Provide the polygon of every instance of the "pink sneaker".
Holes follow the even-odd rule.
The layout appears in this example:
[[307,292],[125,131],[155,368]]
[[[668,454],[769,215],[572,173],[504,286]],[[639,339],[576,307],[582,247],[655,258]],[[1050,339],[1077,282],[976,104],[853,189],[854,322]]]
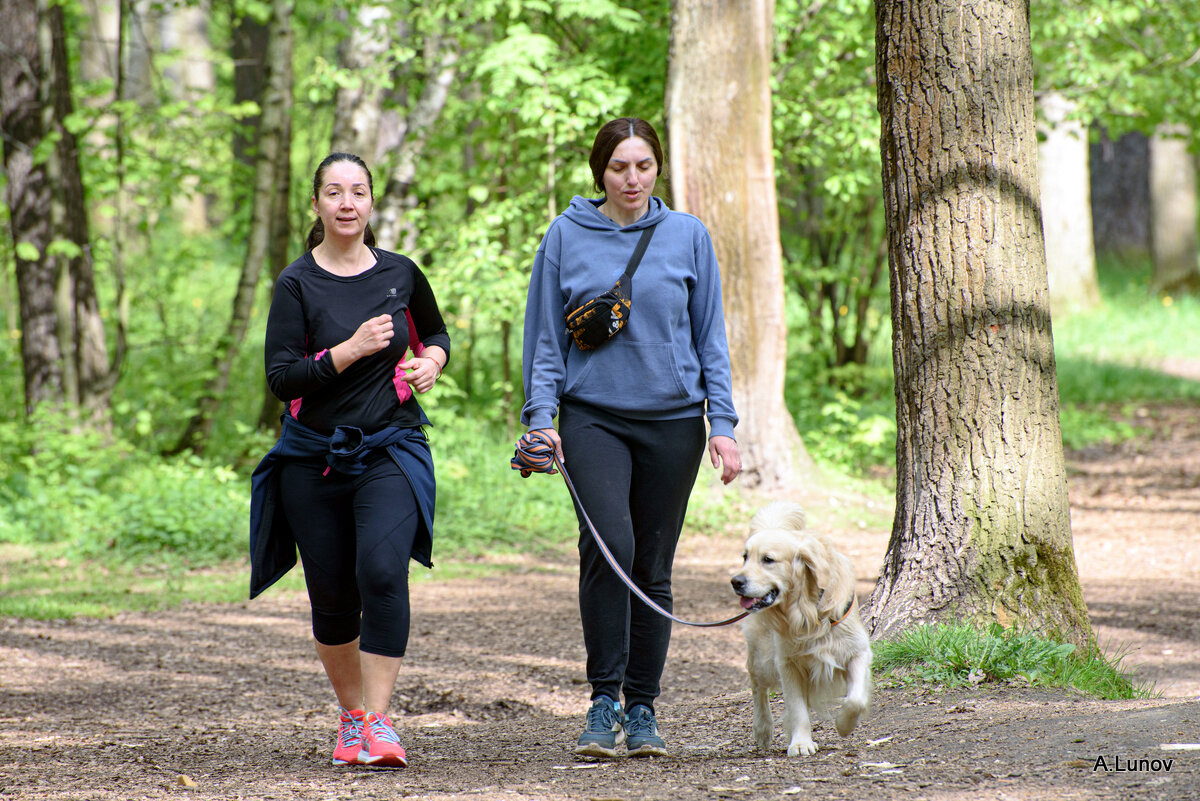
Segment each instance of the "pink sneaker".
[[366,715],[362,740],[363,753],[361,759],[363,763],[373,766],[402,768],[407,766],[406,751],[401,747],[399,738],[387,716],[371,712]]
[[363,733],[365,714],[363,710],[348,710],[339,706],[339,722],[337,744],[334,750],[332,761],[334,765],[365,764],[366,752],[363,747]]

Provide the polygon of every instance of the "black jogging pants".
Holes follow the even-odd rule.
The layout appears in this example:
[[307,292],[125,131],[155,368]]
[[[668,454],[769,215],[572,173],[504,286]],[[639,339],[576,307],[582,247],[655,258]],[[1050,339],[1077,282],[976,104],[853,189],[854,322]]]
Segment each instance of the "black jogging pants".
[[[565,464],[585,509],[611,552],[637,586],[664,609],[672,611],[671,573],[675,551],[706,442],[703,418],[698,416],[672,420],[643,420],[627,418],[590,405],[564,399],[558,414]],[[652,707],[658,695],[671,634],[671,623],[633,595],[609,566],[575,506],[580,528],[579,602],[587,656],[587,678],[592,687],[592,699],[604,695],[618,702],[623,691],[627,710],[637,703]]]

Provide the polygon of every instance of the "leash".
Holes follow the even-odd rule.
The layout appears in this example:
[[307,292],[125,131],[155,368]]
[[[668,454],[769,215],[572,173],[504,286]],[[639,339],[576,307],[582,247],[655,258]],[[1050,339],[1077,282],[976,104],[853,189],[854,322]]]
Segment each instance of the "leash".
[[688,626],[704,628],[724,626],[745,618],[750,612],[743,612],[731,618],[715,622],[696,622],[683,619],[666,610],[643,592],[622,569],[590,519],[564,466],[559,460],[552,442],[538,430],[527,433],[518,441],[515,454],[510,463],[513,469],[520,470],[522,477],[528,477],[532,472],[561,473],[570,493],[575,501],[593,538],[610,566],[631,592],[657,613],[675,622]]

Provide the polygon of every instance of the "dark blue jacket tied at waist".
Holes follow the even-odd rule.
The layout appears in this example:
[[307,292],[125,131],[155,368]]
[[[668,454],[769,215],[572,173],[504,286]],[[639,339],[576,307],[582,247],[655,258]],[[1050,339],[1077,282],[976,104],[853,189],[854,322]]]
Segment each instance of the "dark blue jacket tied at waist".
[[391,427],[369,435],[352,426],[338,426],[332,436],[320,434],[285,414],[280,437],[253,472],[250,520],[250,553],[251,561],[250,598],[254,598],[276,582],[296,564],[296,546],[293,531],[280,505],[278,470],[281,459],[300,459],[324,456],[328,465],[343,474],[358,475],[366,470],[365,458],[383,447],[408,479],[416,498],[420,519],[411,557],[426,567],[432,567],[431,554],[436,488],[432,455],[425,437],[420,429]]

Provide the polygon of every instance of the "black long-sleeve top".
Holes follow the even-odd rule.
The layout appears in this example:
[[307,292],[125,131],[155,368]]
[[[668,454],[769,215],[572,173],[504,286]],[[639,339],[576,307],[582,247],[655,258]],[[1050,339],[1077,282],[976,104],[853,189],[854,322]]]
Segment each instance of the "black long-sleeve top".
[[[416,353],[433,344],[450,354],[450,340],[434,295],[423,273],[412,260],[398,254],[372,248],[378,263],[357,276],[345,277],[326,272],[308,252],[284,269],[277,280],[266,329],[265,358],[267,381],[273,393],[288,405],[288,413],[309,428],[329,435],[337,425],[355,426],[370,434],[390,426],[415,427],[427,421],[408,384],[399,380],[399,363],[410,346]],[[339,375],[328,350],[350,338],[365,320],[385,313],[393,317],[394,335],[387,348],[352,363]]]

